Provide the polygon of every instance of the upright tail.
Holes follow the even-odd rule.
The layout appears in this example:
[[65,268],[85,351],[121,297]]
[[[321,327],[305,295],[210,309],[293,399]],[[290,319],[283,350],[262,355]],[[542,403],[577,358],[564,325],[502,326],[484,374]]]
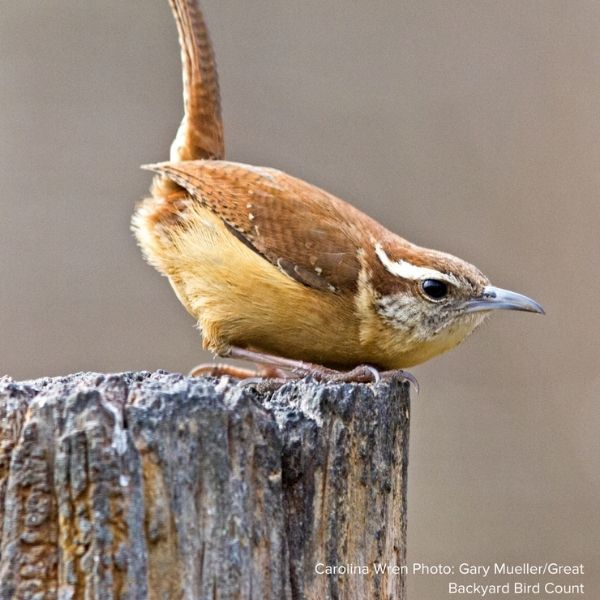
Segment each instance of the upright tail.
[[183,83],[184,115],[170,150],[170,161],[183,161],[199,159],[224,159],[224,144],[218,78],[215,59],[210,37],[197,0],[169,0],[177,26],[181,51]]
[[[170,162],[182,162],[200,159],[224,159],[224,144],[217,70],[211,41],[197,0],[169,0],[177,26],[181,51],[183,83],[184,115],[170,150]],[[148,260],[156,265],[161,253],[154,250],[153,244],[159,244],[160,238],[155,225],[178,219],[182,199],[187,196],[187,192],[173,180],[162,174],[156,174],[151,187],[152,197],[146,199],[138,205],[132,221],[132,226],[139,243]]]

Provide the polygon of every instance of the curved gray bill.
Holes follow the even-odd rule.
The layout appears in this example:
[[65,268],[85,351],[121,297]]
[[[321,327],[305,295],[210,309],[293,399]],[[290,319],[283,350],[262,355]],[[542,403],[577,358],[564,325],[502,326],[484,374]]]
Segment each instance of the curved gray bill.
[[467,312],[474,312],[501,309],[524,311],[545,314],[543,308],[536,302],[530,298],[524,295],[490,285],[485,287],[482,296],[469,300],[466,304],[466,308]]

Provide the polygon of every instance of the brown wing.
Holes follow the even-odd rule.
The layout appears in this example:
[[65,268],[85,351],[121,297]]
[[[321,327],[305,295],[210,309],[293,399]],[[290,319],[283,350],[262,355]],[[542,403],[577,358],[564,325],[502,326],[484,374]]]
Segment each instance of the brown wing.
[[221,161],[190,161],[183,163],[162,163],[145,167],[166,177],[183,187],[196,199],[220,217],[239,238],[288,275],[308,286],[326,291],[356,290],[360,267],[359,250],[373,245],[375,239],[386,231],[382,226],[345,202],[316,187],[276,170]]
[[174,161],[189,160],[205,158],[224,158],[223,128],[221,114],[218,79],[215,60],[211,42],[198,2],[194,0],[169,0],[177,25],[181,50],[183,81],[184,115],[175,139],[171,147],[170,159]]

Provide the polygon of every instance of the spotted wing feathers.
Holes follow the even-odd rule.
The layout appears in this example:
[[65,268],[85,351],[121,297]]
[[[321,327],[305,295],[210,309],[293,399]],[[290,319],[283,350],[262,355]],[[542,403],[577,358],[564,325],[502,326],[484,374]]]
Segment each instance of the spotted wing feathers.
[[324,291],[337,292],[356,289],[360,268],[360,249],[372,244],[382,226],[344,202],[314,186],[276,170],[223,161],[188,161],[183,163],[162,163],[145,167],[173,181],[187,190],[192,197],[217,215],[248,245],[287,275],[307,286]]

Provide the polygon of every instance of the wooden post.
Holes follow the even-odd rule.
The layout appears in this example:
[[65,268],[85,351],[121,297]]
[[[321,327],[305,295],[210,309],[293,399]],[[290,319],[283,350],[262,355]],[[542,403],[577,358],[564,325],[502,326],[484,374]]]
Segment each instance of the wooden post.
[[406,499],[409,399],[407,384],[394,380],[377,384],[321,384],[308,380],[287,384],[274,393],[223,379],[196,379],[174,374],[145,372],[116,375],[81,374],[21,383],[0,378],[0,516],[3,523],[0,548],[0,598],[40,600],[93,599],[273,599],[404,599],[404,577],[389,570],[405,565]]

